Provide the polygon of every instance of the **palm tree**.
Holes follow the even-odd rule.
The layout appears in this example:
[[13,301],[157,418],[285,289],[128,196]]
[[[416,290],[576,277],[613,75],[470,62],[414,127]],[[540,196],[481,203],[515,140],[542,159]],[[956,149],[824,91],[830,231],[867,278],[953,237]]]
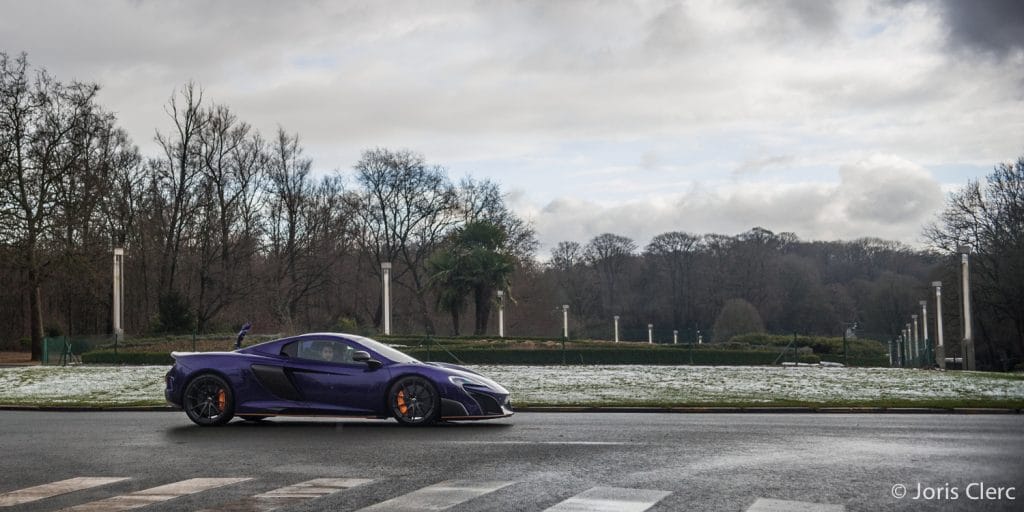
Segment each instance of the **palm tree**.
[[501,227],[487,221],[476,221],[468,223],[453,233],[445,247],[434,254],[429,263],[432,284],[438,291],[437,305],[440,310],[449,312],[452,316],[454,333],[458,335],[459,316],[466,304],[466,297],[471,291],[475,307],[475,319],[474,334],[479,335],[485,334],[496,291],[502,290],[508,293],[510,286],[509,279],[515,267],[515,259],[506,249],[507,235]]
[[460,269],[461,261],[458,253],[449,247],[441,249],[434,253],[428,261],[429,281],[430,286],[437,290],[436,308],[441,311],[447,312],[451,315],[453,335],[458,336],[460,332],[460,316],[466,305],[466,298],[471,288],[462,278]]

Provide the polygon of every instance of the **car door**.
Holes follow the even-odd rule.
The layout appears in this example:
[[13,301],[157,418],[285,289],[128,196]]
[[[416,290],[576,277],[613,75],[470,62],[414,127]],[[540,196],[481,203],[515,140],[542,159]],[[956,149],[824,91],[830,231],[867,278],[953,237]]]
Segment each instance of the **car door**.
[[294,347],[286,347],[284,351],[290,355],[286,364],[287,370],[309,407],[317,412],[328,414],[359,415],[377,416],[383,413],[385,401],[384,396],[388,375],[386,368],[371,369],[365,362],[354,362],[351,355],[357,350],[363,350],[356,345],[339,339],[304,339],[296,341]]

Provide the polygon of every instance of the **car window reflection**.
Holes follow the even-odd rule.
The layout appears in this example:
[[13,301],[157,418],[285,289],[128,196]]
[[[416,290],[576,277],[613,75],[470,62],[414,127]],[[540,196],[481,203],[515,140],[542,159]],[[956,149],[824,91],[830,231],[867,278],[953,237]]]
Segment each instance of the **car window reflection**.
[[288,344],[283,347],[281,353],[289,357],[294,357],[307,360],[329,363],[354,364],[353,355],[356,349],[346,343],[333,340],[300,340]]

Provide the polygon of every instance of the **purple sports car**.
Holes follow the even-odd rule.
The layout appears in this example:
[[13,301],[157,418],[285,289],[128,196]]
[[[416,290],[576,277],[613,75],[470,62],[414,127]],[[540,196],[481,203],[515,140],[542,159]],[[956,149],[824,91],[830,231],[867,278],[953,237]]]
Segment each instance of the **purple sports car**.
[[374,340],[349,334],[314,333],[270,341],[230,352],[172,353],[175,363],[166,376],[165,396],[168,402],[184,410],[192,421],[203,426],[226,424],[234,415],[249,421],[259,421],[271,416],[290,415],[314,416],[318,415],[384,418],[393,417],[405,425],[422,425],[451,420],[475,420],[507,417],[513,415],[508,391],[493,381],[469,369],[447,363],[425,363]]

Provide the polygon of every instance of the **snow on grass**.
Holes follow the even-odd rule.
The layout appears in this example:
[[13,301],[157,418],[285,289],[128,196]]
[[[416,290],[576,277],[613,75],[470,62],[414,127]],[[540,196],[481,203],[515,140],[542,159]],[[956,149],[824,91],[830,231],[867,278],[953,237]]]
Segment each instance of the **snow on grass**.
[[[948,402],[1024,402],[1024,376],[969,372],[945,372],[880,368],[649,366],[513,366],[479,365],[472,368],[502,384],[511,392],[514,405],[649,405],[822,404],[902,404]],[[165,366],[112,366],[0,368],[0,405],[92,406],[163,405]]]
[[927,371],[883,368],[761,367],[653,366],[554,366],[542,367],[476,366],[476,370],[504,385],[513,395],[514,403],[536,405],[662,405],[685,404],[704,405],[754,403],[884,403],[949,400],[954,401],[1024,401],[1024,378],[976,373]]
[[66,367],[36,366],[32,367],[6,368],[0,369],[0,404],[11,405],[80,406],[101,406],[163,405],[164,376],[170,367],[160,366],[130,366],[114,367],[80,366]]

